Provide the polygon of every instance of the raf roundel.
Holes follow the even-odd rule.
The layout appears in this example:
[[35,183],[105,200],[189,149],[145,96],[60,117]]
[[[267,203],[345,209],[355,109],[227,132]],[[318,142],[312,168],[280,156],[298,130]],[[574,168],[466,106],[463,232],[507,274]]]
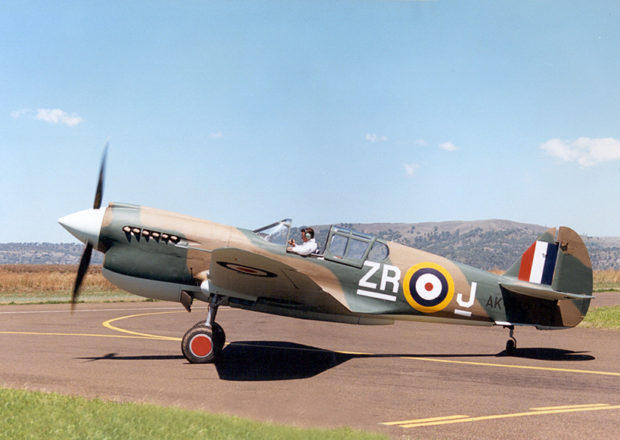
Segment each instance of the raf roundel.
[[272,278],[277,276],[276,274],[260,269],[252,267],[242,265],[229,262],[218,261],[217,264],[230,270],[231,270],[248,275],[259,277],[263,277]]
[[426,313],[433,313],[444,309],[452,300],[454,293],[454,282],[448,271],[440,265],[430,262],[425,262],[413,266],[408,270],[405,276],[403,285],[404,295],[408,303],[416,310]]

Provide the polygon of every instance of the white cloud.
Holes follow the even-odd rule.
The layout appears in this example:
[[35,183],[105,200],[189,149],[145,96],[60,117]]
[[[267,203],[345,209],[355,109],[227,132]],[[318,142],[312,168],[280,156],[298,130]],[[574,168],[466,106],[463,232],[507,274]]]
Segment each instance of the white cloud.
[[440,148],[446,151],[452,152],[458,149],[458,147],[451,142],[449,141],[440,144],[439,147]]
[[60,109],[37,109],[37,113],[35,119],[50,123],[51,124],[63,124],[72,127],[77,125],[83,122],[83,118],[74,113],[70,115],[64,111]]
[[76,114],[69,114],[60,109],[46,109],[42,108],[35,110],[27,108],[11,112],[11,116],[15,119],[19,119],[23,116],[32,116],[34,119],[46,122],[52,124],[62,124],[71,127],[75,126],[83,122],[85,120]]
[[18,119],[23,116],[29,114],[33,113],[33,111],[34,110],[25,108],[25,109],[16,110],[11,112],[11,116],[15,119]]
[[406,174],[408,177],[412,177],[414,176],[417,169],[420,168],[420,165],[416,163],[405,163],[404,166]]
[[378,136],[377,134],[373,134],[369,133],[365,135],[365,140],[370,142],[373,143],[382,142],[386,142],[389,140],[387,136]]
[[211,133],[208,135],[209,139],[222,139],[224,136],[222,132],[221,131],[217,131],[219,132]]
[[427,141],[423,139],[418,139],[414,141],[415,146],[426,147],[429,145]]
[[596,139],[585,137],[581,137],[574,141],[570,142],[557,139],[552,139],[540,145],[541,149],[550,155],[561,159],[565,161],[576,162],[583,167],[590,167],[602,162],[620,159],[620,141],[612,138],[602,138]]

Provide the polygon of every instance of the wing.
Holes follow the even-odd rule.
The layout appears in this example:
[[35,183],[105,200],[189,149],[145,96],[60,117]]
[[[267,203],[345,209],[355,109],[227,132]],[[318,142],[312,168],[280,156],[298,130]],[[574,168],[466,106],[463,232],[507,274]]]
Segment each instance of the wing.
[[[327,314],[342,315],[352,315],[348,307],[334,296],[324,290],[309,276],[286,264],[272,258],[235,248],[224,248],[213,251],[209,274],[209,288],[211,292],[259,304],[294,310]],[[258,307],[247,307],[258,310]]]

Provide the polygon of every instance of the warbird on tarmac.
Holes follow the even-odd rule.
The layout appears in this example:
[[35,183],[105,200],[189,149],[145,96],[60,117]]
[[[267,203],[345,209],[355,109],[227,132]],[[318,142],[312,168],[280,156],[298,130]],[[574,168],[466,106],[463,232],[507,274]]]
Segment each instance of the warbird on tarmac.
[[286,251],[292,223],[287,219],[253,231],[223,225],[162,210],[114,202],[101,209],[107,146],[101,164],[93,208],[62,217],[58,222],[86,246],[80,262],[71,301],[74,306],[94,248],[104,253],[103,275],[115,285],[134,294],[161,300],[181,302],[189,312],[194,299],[209,303],[207,317],[185,332],[181,346],[185,358],[192,363],[206,363],[216,361],[225,344],[225,332],[215,320],[220,305],[298,318],[357,324],[390,324],[397,320],[507,327],[511,332],[505,351],[511,355],[516,350],[515,326],[534,326],[539,329],[558,329],[576,326],[585,317],[592,295],[592,269],[587,249],[578,234],[566,227],[549,229],[539,237],[504,274],[496,275],[423,251],[337,226],[331,226],[327,240],[318,253],[303,256]]

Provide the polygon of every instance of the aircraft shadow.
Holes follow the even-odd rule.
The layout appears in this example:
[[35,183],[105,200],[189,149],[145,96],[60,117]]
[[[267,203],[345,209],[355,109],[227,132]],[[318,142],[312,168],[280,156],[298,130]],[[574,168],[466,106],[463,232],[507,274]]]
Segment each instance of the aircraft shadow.
[[[504,351],[496,354],[453,354],[410,353],[390,354],[348,354],[289,342],[271,341],[245,341],[229,343],[223,350],[215,366],[220,379],[231,381],[271,381],[310,378],[352,359],[367,358],[479,358],[510,357],[552,361],[590,361],[596,358],[586,353],[553,348],[518,348],[511,356]],[[108,353],[101,356],[83,357],[76,358],[90,362],[106,360],[124,361],[185,360],[182,355],[142,355],[120,356],[116,353]]]
[[517,348],[513,354],[509,354],[505,351],[497,354],[498,357],[513,357],[551,361],[588,361],[595,360],[595,357],[580,351],[579,352],[553,348]]
[[582,352],[550,348],[526,348],[516,349],[514,354],[508,355],[505,351],[495,354],[423,354],[419,353],[383,354],[348,354],[289,342],[269,341],[240,341],[230,343],[225,347],[216,363],[216,368],[220,379],[232,381],[267,381],[300,379],[312,377],[337,366],[351,359],[368,358],[469,358],[474,357],[479,358],[512,357],[554,361],[587,361],[596,359]]
[[117,353],[109,353],[101,356],[91,357],[80,357],[75,359],[90,361],[90,362],[104,360],[183,360],[185,359],[183,355],[147,355],[125,356],[118,356]]
[[286,342],[245,341],[231,343],[225,347],[216,363],[216,368],[220,379],[234,381],[256,381],[287,380],[307,378],[317,375],[342,363],[359,356],[340,353],[304,345]]

